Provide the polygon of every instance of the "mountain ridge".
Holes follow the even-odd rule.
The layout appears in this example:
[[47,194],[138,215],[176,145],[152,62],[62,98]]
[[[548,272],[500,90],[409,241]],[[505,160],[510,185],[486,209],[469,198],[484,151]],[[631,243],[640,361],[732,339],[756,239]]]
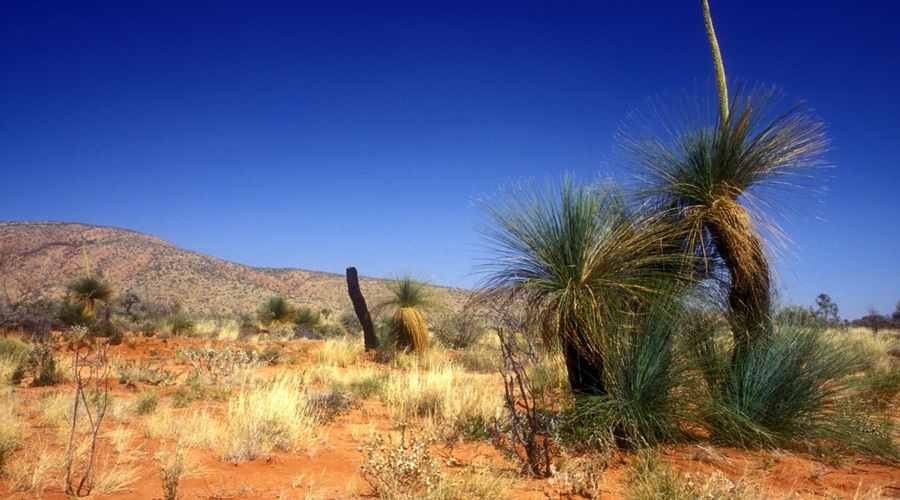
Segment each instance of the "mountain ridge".
[[[85,274],[85,265],[82,248],[86,250],[91,271],[110,283],[119,294],[134,293],[141,299],[167,304],[178,304],[183,311],[195,314],[252,314],[263,301],[274,295],[284,296],[299,306],[336,311],[352,311],[343,274],[292,268],[260,268],[232,262],[180,247],[158,237],[130,229],[71,222],[45,221],[0,221],[0,271],[2,275],[2,290],[9,295],[52,298],[64,298],[67,284]],[[370,307],[387,299],[390,280],[360,276],[360,287]],[[434,286],[438,300],[452,308],[460,307],[470,293],[466,290]]]

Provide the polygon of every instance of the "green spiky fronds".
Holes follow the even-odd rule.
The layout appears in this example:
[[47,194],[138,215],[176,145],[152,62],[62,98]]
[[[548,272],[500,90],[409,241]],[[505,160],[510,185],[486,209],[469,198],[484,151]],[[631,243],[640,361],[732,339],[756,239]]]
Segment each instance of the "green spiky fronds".
[[690,359],[685,349],[688,345],[680,341],[689,326],[690,316],[678,291],[673,290],[669,293],[655,296],[643,307],[636,311],[629,322],[608,330],[602,339],[603,357],[606,363],[605,379],[608,395],[583,398],[577,403],[576,410],[582,422],[592,428],[606,430],[632,447],[641,447],[675,439],[683,434],[681,427],[687,418],[685,397],[677,389],[689,367]]
[[[548,182],[544,190],[521,186],[510,191],[497,204],[485,206],[489,224],[480,230],[488,239],[495,257],[482,267],[488,277],[484,280],[485,298],[522,301],[534,324],[539,325],[548,341],[577,352],[567,352],[568,361],[581,354],[596,368],[602,367],[601,338],[606,329],[627,319],[637,305],[660,292],[661,276],[677,279],[684,266],[680,256],[670,248],[677,239],[677,227],[651,216],[633,212],[616,192],[601,186],[580,186],[570,178],[565,178],[559,188]],[[570,366],[570,378],[574,375]]]
[[427,309],[435,307],[436,303],[433,298],[428,283],[418,280],[407,274],[399,277],[388,284],[388,288],[392,296],[388,299],[376,308],[391,307],[401,308],[406,307],[414,307],[422,309]]
[[765,331],[769,323],[771,272],[762,234],[766,231],[778,241],[785,241],[776,221],[787,213],[784,193],[794,191],[804,196],[818,192],[811,170],[824,166],[822,156],[827,147],[823,126],[802,102],[783,107],[779,91],[772,87],[757,87],[745,92],[739,87],[725,121],[716,120],[699,100],[682,101],[674,107],[659,106],[653,113],[653,123],[643,118],[636,119],[634,127],[619,134],[620,144],[631,161],[638,166],[643,184],[641,194],[657,201],[660,207],[686,223],[690,231],[685,246],[705,259],[708,275],[715,275],[720,268],[727,288],[729,317],[737,340],[743,342]]
[[754,344],[740,366],[734,366],[727,348],[713,335],[699,335],[692,338],[697,353],[694,363],[699,367],[709,390],[709,399],[699,407],[714,440],[724,444],[740,446],[790,446],[799,443],[813,443],[817,446],[848,448],[891,461],[899,460],[900,452],[890,428],[890,420],[871,415],[871,409],[862,406],[854,387],[856,376],[868,363],[865,355],[835,331],[824,329],[821,324],[802,320],[797,322],[788,321],[776,325],[771,335]]
[[115,294],[114,289],[107,283],[97,278],[90,276],[86,276],[71,283],[68,287],[68,291],[72,300],[83,308],[83,315],[86,320],[93,320],[96,316],[96,303],[101,302],[107,303],[112,300]]
[[294,323],[297,318],[297,310],[286,298],[279,296],[274,296],[267,299],[259,308],[257,312],[257,316],[260,322],[265,325],[285,325]]

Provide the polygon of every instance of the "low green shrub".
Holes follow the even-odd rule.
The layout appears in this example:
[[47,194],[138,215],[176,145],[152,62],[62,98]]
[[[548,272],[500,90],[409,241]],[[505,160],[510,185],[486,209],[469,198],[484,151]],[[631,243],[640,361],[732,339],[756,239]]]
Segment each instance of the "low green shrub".
[[183,313],[174,313],[166,316],[161,320],[160,329],[161,333],[172,337],[189,336],[195,331],[196,323],[189,316]]
[[149,390],[143,390],[137,394],[134,404],[134,410],[137,415],[147,415],[153,413],[158,406],[159,400],[155,393]]
[[699,339],[696,360],[708,388],[709,400],[699,408],[715,441],[737,446],[799,446],[814,442],[820,450],[831,447],[846,448],[891,460],[900,458],[891,433],[878,418],[873,420],[854,385],[852,376],[871,363],[852,345],[828,339],[834,334],[813,323],[780,324],[750,351],[745,364],[734,369],[731,364],[731,354],[727,343],[718,342],[713,338]]
[[32,377],[31,386],[36,387],[52,386],[61,382],[65,377],[60,368],[53,349],[47,342],[36,342],[33,346],[26,361],[14,375],[14,381],[21,380],[27,375]]
[[459,312],[450,312],[438,317],[431,330],[436,339],[449,349],[467,349],[475,345],[485,334],[487,327],[483,321],[471,312],[466,310]]
[[24,365],[28,361],[31,348],[25,343],[17,339],[8,337],[0,337],[0,383],[11,383],[15,385],[21,382],[21,377],[24,376]]
[[688,369],[688,359],[678,340],[686,329],[689,315],[679,309],[678,301],[668,297],[660,297],[632,316],[628,323],[608,325],[601,337],[601,352],[604,362],[604,381],[608,394],[601,396],[579,397],[576,402],[578,415],[588,427],[608,430],[622,444],[634,447],[651,445],[679,438],[686,416],[679,410],[689,405],[676,401],[677,389]]

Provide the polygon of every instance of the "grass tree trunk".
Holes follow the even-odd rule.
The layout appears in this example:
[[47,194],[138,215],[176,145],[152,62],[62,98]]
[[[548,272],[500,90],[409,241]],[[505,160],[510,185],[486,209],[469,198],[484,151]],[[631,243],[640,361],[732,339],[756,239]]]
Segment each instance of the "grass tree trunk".
[[377,349],[378,343],[371,317],[364,297],[360,289],[358,275],[357,271],[355,267],[347,267],[346,274],[349,295],[354,307],[355,312],[363,330],[365,351],[371,351]]
[[730,281],[728,293],[728,318],[734,337],[735,346],[732,358],[733,366],[740,366],[751,348],[771,330],[771,289],[769,264],[759,237],[753,231],[747,211],[735,201],[722,203],[721,208],[714,211],[708,226],[711,237],[730,275]]
[[584,355],[573,342],[564,339],[563,352],[570,386],[575,396],[602,396],[608,393],[603,380],[603,362],[600,356],[595,356],[596,359],[591,359]]

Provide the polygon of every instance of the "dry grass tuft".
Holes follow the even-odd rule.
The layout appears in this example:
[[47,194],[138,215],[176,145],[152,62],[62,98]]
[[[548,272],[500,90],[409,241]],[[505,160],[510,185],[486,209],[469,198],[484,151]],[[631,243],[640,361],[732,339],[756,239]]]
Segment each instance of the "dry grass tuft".
[[463,429],[473,421],[488,424],[502,420],[503,414],[503,394],[502,385],[495,379],[500,375],[484,375],[467,373],[447,363],[439,368],[427,371],[417,369],[393,374],[387,381],[382,397],[395,421],[410,422],[418,420],[424,427],[437,429],[451,434]]
[[300,375],[282,373],[269,382],[255,386],[246,386],[235,396],[229,400],[227,414],[227,434],[229,438],[218,448],[219,456],[223,459],[238,463],[253,459],[275,450],[290,451],[307,448],[317,441],[319,436],[318,427],[320,416],[315,408],[311,405]]

